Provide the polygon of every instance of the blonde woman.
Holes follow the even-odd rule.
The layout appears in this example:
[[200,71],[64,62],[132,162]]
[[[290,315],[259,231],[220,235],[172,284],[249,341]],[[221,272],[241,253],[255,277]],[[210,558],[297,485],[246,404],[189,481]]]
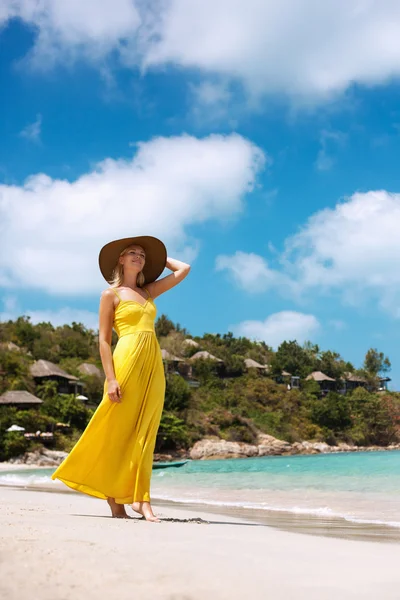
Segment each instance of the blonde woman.
[[[60,480],[73,489],[108,501],[113,517],[127,518],[124,504],[131,504],[133,509],[148,521],[160,521],[153,513],[150,500],[150,483],[154,449],[164,401],[165,380],[160,348],[153,329],[156,316],[155,298],[180,283],[189,274],[190,266],[180,261],[168,258],[164,244],[155,237],[142,236],[115,240],[102,247],[99,256],[99,266],[104,277],[111,286],[101,293],[99,316],[99,344],[101,358],[106,378],[103,398],[82,435],[70,453],[51,477]],[[110,347],[113,327],[119,338],[113,354]],[[166,266],[173,273],[157,280]]]

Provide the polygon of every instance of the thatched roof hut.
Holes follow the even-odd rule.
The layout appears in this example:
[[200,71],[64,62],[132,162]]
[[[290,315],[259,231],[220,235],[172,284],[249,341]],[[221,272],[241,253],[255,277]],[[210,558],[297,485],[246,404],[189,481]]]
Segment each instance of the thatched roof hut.
[[27,391],[23,390],[11,390],[7,391],[0,396],[0,405],[37,405],[42,404],[42,400]]
[[175,356],[166,350],[162,348],[161,352],[162,356],[162,359],[167,362],[184,362],[184,360],[180,358]]
[[320,371],[315,371],[306,377],[306,380],[313,380],[317,382],[322,382],[326,381],[335,382],[336,380],[328,376],[322,372]]
[[216,362],[223,363],[224,362],[220,359],[216,357],[207,351],[200,351],[196,353],[188,360],[193,361],[200,359],[207,360],[211,360]]
[[344,377],[345,380],[347,381],[364,384],[367,384],[367,380],[364,378],[360,376],[356,375],[352,373],[346,373]]
[[269,369],[268,365],[263,365],[254,360],[250,358],[246,358],[244,361],[246,368],[249,369],[253,368],[261,370],[269,370]]
[[66,379],[70,381],[78,381],[78,378],[73,375],[69,374],[62,369],[57,365],[49,361],[43,359],[39,359],[32,364],[30,368],[30,372],[33,377],[41,378],[44,377],[50,377],[54,376],[59,377]]
[[200,347],[200,344],[194,340],[189,338],[188,338],[183,341],[183,342],[185,345],[198,348]]
[[103,379],[104,377],[103,372],[95,365],[91,363],[87,363],[85,362],[81,364],[80,364],[78,368],[80,372],[84,375],[89,375],[98,377],[99,379]]

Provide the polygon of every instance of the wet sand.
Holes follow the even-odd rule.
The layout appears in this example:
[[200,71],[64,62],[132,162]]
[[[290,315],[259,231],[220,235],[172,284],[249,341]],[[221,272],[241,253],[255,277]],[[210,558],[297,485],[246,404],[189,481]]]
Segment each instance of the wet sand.
[[1,487],[0,495],[0,597],[12,600],[33,597],[37,600],[70,600],[78,598],[89,600],[101,597],[135,600],[229,600],[250,597],[255,600],[273,597],[282,600],[298,598],[312,600],[376,599],[397,600],[400,596],[400,544],[337,538],[282,530],[278,524],[268,524],[254,514],[252,518],[229,514],[222,514],[194,506],[154,505],[163,522],[158,524],[148,523],[138,518],[123,520],[110,518],[106,502],[73,493],[51,493]]

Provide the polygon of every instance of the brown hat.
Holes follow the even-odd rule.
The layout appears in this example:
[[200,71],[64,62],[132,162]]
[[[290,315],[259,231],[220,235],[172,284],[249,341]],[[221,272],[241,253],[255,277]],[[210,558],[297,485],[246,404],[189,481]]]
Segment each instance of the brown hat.
[[163,271],[166,265],[167,255],[167,251],[165,246],[162,241],[154,237],[148,236],[135,236],[137,237],[124,238],[112,241],[103,246],[99,254],[99,265],[102,275],[109,284],[113,277],[113,272],[116,266],[121,252],[130,245],[140,245],[144,250],[146,254],[146,259],[143,271],[146,283],[150,283],[156,280]]

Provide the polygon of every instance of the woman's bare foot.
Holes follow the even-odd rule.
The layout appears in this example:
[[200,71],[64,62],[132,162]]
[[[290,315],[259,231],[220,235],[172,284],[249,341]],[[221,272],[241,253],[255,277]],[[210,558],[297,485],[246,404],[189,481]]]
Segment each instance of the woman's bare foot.
[[147,521],[156,522],[160,522],[160,519],[154,515],[150,502],[134,502],[132,505],[132,509],[136,512],[142,515],[146,520]]
[[110,507],[112,513],[112,517],[115,518],[130,518],[128,514],[126,513],[124,505],[116,503],[114,498],[107,498],[107,501]]

